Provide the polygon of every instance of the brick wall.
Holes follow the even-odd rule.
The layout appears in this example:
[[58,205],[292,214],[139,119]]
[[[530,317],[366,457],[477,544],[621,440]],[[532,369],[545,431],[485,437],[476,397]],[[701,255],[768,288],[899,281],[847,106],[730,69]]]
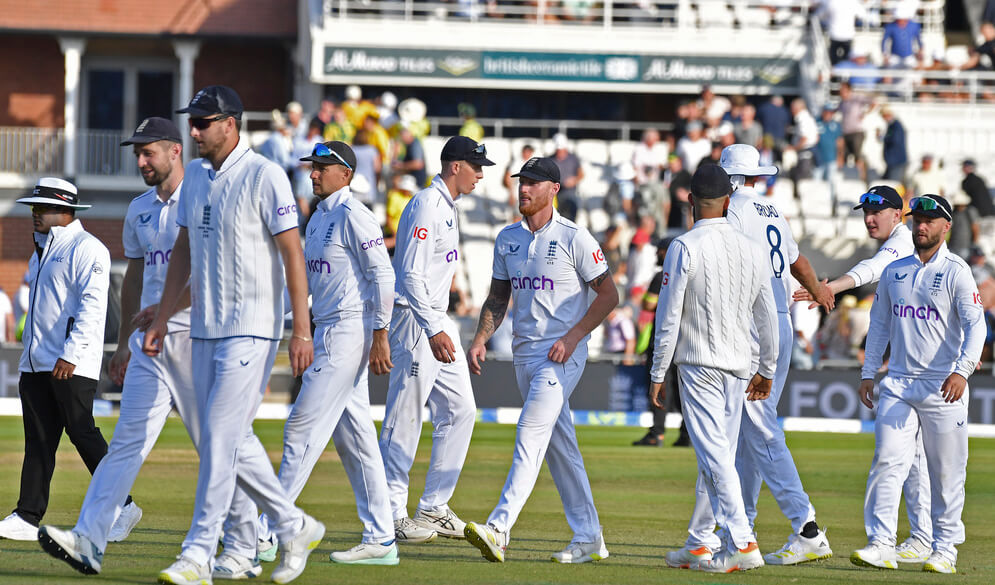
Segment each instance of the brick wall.
[[0,126],[58,127],[64,125],[64,59],[55,37],[8,34],[2,34],[0,38],[0,91]]

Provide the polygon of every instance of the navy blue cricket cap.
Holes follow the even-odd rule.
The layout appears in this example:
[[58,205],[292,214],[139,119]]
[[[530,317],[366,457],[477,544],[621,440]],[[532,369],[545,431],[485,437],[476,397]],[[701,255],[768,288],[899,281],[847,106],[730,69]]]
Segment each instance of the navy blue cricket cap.
[[236,91],[229,87],[221,85],[212,85],[204,88],[196,93],[187,107],[176,110],[176,113],[187,113],[194,118],[208,117],[219,114],[229,116],[240,119],[244,110],[242,102]]
[[877,211],[888,208],[903,210],[904,203],[902,198],[894,188],[886,185],[878,185],[870,188],[867,192],[860,196],[859,203],[852,209],[867,209],[871,211]]
[[690,191],[693,197],[703,199],[712,199],[719,198],[730,195],[732,191],[732,186],[729,176],[725,170],[717,164],[706,164],[699,165],[692,178]]
[[484,144],[479,144],[471,138],[463,136],[454,136],[447,141],[442,150],[440,158],[442,162],[453,161],[465,161],[483,166],[493,166],[495,163],[486,157],[486,148]]
[[510,176],[515,177],[523,177],[538,181],[550,181],[554,183],[560,183],[561,179],[559,168],[551,158],[545,157],[533,157],[526,162],[518,173]]
[[135,144],[146,144],[163,140],[181,143],[182,139],[178,127],[170,120],[159,117],[149,117],[142,121],[136,129],[133,136],[122,142],[120,146],[125,146]]

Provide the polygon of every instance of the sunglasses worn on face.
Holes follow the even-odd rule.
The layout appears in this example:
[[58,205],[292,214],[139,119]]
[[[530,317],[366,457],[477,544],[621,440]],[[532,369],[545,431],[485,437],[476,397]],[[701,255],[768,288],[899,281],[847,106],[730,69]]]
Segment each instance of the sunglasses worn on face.
[[952,219],[949,213],[935,200],[927,196],[911,198],[910,203],[910,209],[913,211],[932,211],[939,210],[948,220]]
[[350,164],[345,161],[342,156],[322,143],[318,143],[314,148],[311,156],[324,157],[332,157],[336,159],[349,170],[353,170]]
[[189,118],[189,124],[190,126],[199,130],[205,130],[214,122],[226,119],[231,116],[224,115],[211,118]]
[[61,211],[65,209],[59,206],[41,204],[35,204],[30,207],[33,214],[37,214],[40,215],[45,213]]

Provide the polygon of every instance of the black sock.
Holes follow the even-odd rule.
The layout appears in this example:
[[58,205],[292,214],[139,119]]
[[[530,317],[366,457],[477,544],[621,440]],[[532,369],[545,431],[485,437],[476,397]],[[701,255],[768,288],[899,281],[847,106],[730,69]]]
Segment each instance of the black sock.
[[806,538],[813,538],[817,536],[819,532],[819,528],[815,521],[810,521],[804,525],[800,535]]
[[125,503],[124,502],[124,506],[127,506],[131,504],[133,500],[130,494],[128,496]]

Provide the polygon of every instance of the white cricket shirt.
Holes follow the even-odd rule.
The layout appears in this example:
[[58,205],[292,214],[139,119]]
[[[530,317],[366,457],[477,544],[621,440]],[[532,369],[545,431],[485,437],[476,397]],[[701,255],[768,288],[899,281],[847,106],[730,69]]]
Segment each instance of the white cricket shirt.
[[309,289],[312,296],[312,312],[315,323],[325,325],[346,318],[372,317],[375,330],[384,328],[389,324],[394,298],[394,273],[383,240],[382,230],[374,214],[353,196],[347,185],[322,200],[307,224],[304,249]]
[[873,284],[879,280],[884,269],[891,263],[914,253],[913,237],[910,229],[904,223],[900,223],[893,228],[889,237],[881,246],[875,255],[858,263],[845,274],[851,277],[855,283],[854,288],[867,284]]
[[654,382],[662,382],[671,362],[725,370],[740,378],[752,376],[751,327],[755,325],[759,338],[759,374],[771,380],[775,371],[779,339],[776,307],[771,290],[770,264],[762,247],[731,226],[726,218],[698,220],[692,229],[673,240],[666,255],[656,315],[656,341],[651,378]]
[[890,343],[889,376],[910,377],[940,381],[955,372],[967,378],[974,372],[984,344],[986,332],[981,298],[969,267],[961,258],[949,252],[944,242],[931,260],[924,265],[915,253],[891,263],[882,274],[871,311],[862,378],[871,380],[881,366],[885,349]]
[[273,236],[288,230],[297,229],[298,217],[297,206],[286,174],[279,166],[250,150],[247,138],[242,137],[217,172],[206,159],[195,159],[186,166],[183,196],[180,203],[177,221],[180,226],[188,228],[191,259],[191,337],[201,339],[217,339],[246,336],[275,340],[281,339],[283,331],[285,277],[283,264]]
[[[169,261],[179,228],[177,218],[182,187],[182,181],[166,202],[158,198],[155,187],[133,199],[128,208],[123,227],[122,238],[125,257],[132,259],[142,259],[144,263],[140,304],[141,309],[159,303],[163,290]],[[190,310],[187,308],[173,315],[169,321],[169,332],[188,330],[190,325]]]
[[[547,224],[535,232],[530,231],[525,220],[505,227],[496,237],[493,264],[493,279],[510,281],[512,290],[513,359],[517,364],[546,357],[553,344],[579,322],[589,308],[588,283],[608,270],[603,252],[589,231],[560,216],[554,208],[552,218]],[[573,355],[582,361],[586,359],[589,334],[579,342]]]
[[403,210],[398,226],[393,261],[395,276],[396,304],[410,307],[415,320],[430,338],[443,330],[451,285],[459,260],[459,231],[457,207],[440,175],[436,175],[429,187],[416,193]]

